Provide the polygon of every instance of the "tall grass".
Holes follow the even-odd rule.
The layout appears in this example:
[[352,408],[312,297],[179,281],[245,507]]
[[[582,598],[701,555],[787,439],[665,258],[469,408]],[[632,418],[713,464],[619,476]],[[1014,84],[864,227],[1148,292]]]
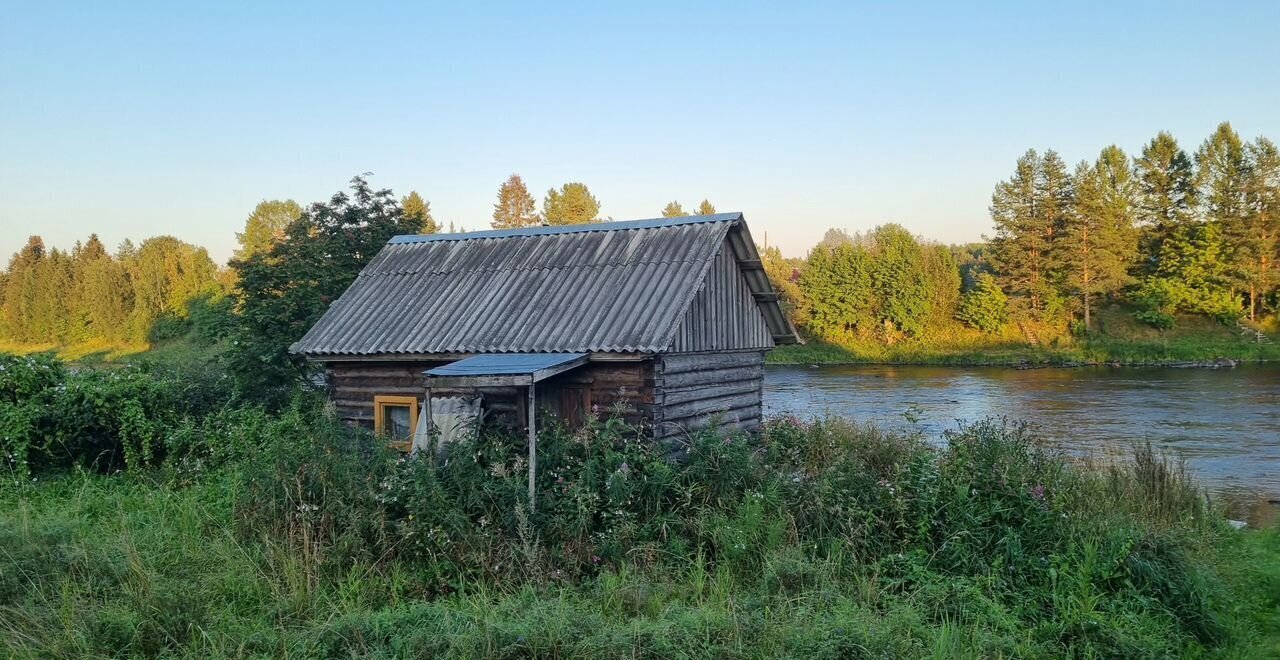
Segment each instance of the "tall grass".
[[914,437],[838,420],[772,419],[758,439],[709,433],[690,438],[678,463],[615,420],[572,433],[551,429],[540,440],[539,501],[532,511],[525,502],[521,437],[495,428],[451,447],[446,462],[396,459],[369,436],[334,424],[315,403],[301,398],[281,414],[235,408],[179,423],[166,440],[165,463],[109,476],[74,467],[0,489],[0,654],[17,656],[578,657],[1161,657],[1185,654],[1268,657],[1276,650],[1280,544],[1274,532],[1235,534],[1179,468],[1141,447],[1131,463],[1084,470],[1043,449],[1027,427],[991,420],[959,426],[940,450]]

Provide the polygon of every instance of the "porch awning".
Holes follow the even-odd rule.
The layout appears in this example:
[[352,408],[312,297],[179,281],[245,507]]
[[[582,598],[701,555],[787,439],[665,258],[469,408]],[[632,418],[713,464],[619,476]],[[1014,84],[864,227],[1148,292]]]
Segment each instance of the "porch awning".
[[429,387],[492,387],[527,386],[585,364],[589,356],[585,353],[496,353],[476,355],[423,372]]

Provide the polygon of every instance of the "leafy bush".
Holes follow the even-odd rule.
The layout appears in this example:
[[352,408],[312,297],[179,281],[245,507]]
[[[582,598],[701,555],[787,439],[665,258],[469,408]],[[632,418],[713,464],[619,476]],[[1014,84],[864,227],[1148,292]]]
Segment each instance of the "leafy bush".
[[4,387],[0,396],[0,446],[13,479],[26,479],[33,474],[77,465],[106,472],[122,467],[138,468],[156,463],[165,453],[165,438],[188,417],[200,417],[224,403],[225,379],[217,373],[188,369],[178,372],[143,366],[109,370],[68,370],[50,357],[20,358],[0,356],[0,374]]

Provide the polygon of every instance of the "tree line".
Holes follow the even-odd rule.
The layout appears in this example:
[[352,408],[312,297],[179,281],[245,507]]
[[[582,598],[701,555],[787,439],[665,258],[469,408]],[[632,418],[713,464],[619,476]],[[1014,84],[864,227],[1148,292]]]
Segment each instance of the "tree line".
[[[543,224],[550,225],[568,225],[598,222],[609,219],[600,217],[601,204],[585,183],[570,182],[548,190],[542,202],[542,210],[538,211],[535,201],[523,180],[518,174],[512,174],[499,188],[490,226],[495,229],[511,229]],[[672,201],[663,208],[662,217],[667,218],[690,216],[677,201]],[[716,213],[716,208],[705,198],[697,208],[696,215],[710,215]]]
[[[1275,313],[1280,306],[1280,151],[1264,136],[1246,142],[1225,122],[1191,155],[1171,135],[1161,132],[1132,157],[1114,145],[1070,170],[1055,151],[1029,151],[1017,160],[1011,177],[996,184],[990,209],[996,233],[985,243],[951,247],[918,238],[899,225],[887,224],[857,235],[833,229],[802,259],[785,259],[776,248],[762,248],[763,262],[797,326],[813,337],[839,342],[925,339],[955,331],[962,324],[983,333],[1000,334],[1011,320],[1055,324],[1088,333],[1099,300],[1128,302],[1139,319],[1159,328],[1171,327],[1177,313],[1203,313],[1228,321]],[[286,351],[393,234],[440,232],[429,203],[415,190],[400,199],[357,176],[349,189],[305,208],[291,200],[264,201],[248,216],[229,267],[219,269],[204,249],[168,236],[151,237],[137,246],[125,240],[112,254],[95,235],[64,252],[33,236],[0,274],[0,338],[15,343],[68,345],[91,341],[140,344],[198,329],[211,342],[229,337],[237,348],[229,360],[260,385],[279,384],[301,366]],[[490,225],[499,228],[600,221],[600,203],[585,184],[572,182],[547,190],[540,211],[521,178],[514,174],[500,185]],[[678,201],[662,209],[664,218],[686,215]],[[713,214],[716,208],[704,199],[695,212]]]
[[1029,151],[1017,160],[1012,176],[996,184],[990,209],[995,234],[983,244],[949,247],[924,241],[891,223],[859,236],[832,229],[804,259],[783,259],[776,250],[764,250],[764,263],[798,325],[811,336],[839,343],[874,341],[885,343],[950,333],[958,322],[988,334],[999,334],[1010,321],[1031,322],[1085,335],[1094,327],[1094,313],[1099,301],[1126,303],[1140,321],[1163,330],[1173,327],[1177,313],[1206,314],[1228,323],[1278,312],[1280,299],[1280,151],[1265,136],[1246,142],[1225,122],[1190,155],[1170,133],[1160,132],[1132,158],[1116,145],[1106,146],[1095,159],[1069,168],[1055,151]]
[[40,236],[31,236],[24,247],[14,254],[0,278],[0,337],[16,343],[72,345],[97,340],[120,343],[136,343],[177,328],[195,309],[197,314],[216,301],[226,289],[226,280],[205,249],[168,236],[153,237],[136,246],[127,239],[111,254],[95,234],[66,251],[47,247]]
[[[255,299],[276,286],[296,286],[287,279],[298,276],[317,297],[285,325],[296,325],[341,292],[333,282],[345,284],[393,233],[430,233],[465,230],[440,225],[433,216],[430,203],[416,190],[397,200],[389,190],[373,190],[362,177],[355,178],[351,190],[305,208],[292,200],[266,200],[255,206],[237,237],[237,247],[227,267],[215,265],[205,249],[166,235],[149,238],[136,245],[127,240],[110,253],[95,233],[68,251],[48,247],[40,236],[31,236],[0,273],[0,341],[24,345],[137,344],[179,336],[194,329],[200,338],[213,342],[229,336],[237,325],[258,312]],[[547,191],[540,212],[520,177],[514,174],[500,186],[491,224],[495,228],[512,228],[543,224],[561,225],[600,221],[600,203],[585,184],[573,181]],[[283,330],[266,328],[270,309],[264,309],[257,329],[281,334]],[[304,277],[300,264],[309,257],[313,276]],[[715,213],[706,199],[699,208],[699,213]],[[666,216],[685,215],[674,202],[677,211]]]
[[1280,150],[1265,136],[1246,143],[1228,123],[1222,123],[1191,156],[1166,132],[1159,133],[1132,158],[1114,144],[1103,149],[1094,162],[1081,162],[1072,172],[1052,149],[1041,155],[1032,150],[1019,158],[1012,176],[996,186],[990,210],[996,231],[990,242],[990,265],[1003,289],[1031,314],[1046,317],[1077,313],[1087,331],[1097,298],[1124,298],[1140,307],[1139,318],[1158,327],[1170,327],[1177,312],[1204,313],[1228,321],[1276,311],[1280,222]]

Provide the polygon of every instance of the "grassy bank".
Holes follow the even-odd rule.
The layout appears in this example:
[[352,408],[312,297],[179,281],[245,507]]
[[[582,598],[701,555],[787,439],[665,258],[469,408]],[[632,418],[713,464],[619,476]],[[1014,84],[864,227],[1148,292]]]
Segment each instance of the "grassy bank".
[[[762,563],[754,576],[705,552],[646,566],[644,561],[610,563],[591,575],[567,580],[548,576],[508,581],[474,580],[442,594],[424,585],[424,568],[409,560],[340,562],[327,569],[317,565],[337,550],[292,539],[247,536],[237,529],[237,506],[221,480],[178,488],[146,478],[74,476],[0,495],[0,654],[16,657],[152,656],[217,657],[723,657],[1129,657],[1205,654],[1224,658],[1273,657],[1279,651],[1275,596],[1280,589],[1280,537],[1274,532],[1214,533],[1210,549],[1196,551],[1194,576],[1176,574],[1177,555],[1163,556],[1175,542],[1141,537],[1132,548],[1093,545],[1081,537],[1078,558],[1049,557],[1059,576],[1043,587],[1050,608],[1036,621],[1003,590],[999,555],[974,575],[960,576],[929,567],[936,546],[881,560],[839,555],[814,559],[792,544],[761,550]],[[1182,603],[1209,599],[1217,618],[1205,643],[1186,631],[1201,614]],[[1139,574],[1147,581],[1133,590],[1116,585]]]
[[941,449],[914,435],[891,433],[838,420],[772,419],[757,438],[706,433],[687,439],[677,461],[614,419],[572,433],[549,427],[539,439],[538,506],[527,506],[523,435],[494,427],[451,446],[447,463],[398,459],[377,439],[329,419],[321,403],[301,393],[287,410],[269,411],[228,401],[218,376],[152,369],[74,370],[47,360],[10,359],[0,379],[0,655],[19,657],[167,656],[580,657],[1275,657],[1280,645],[1280,537],[1273,531],[1234,531],[1179,467],[1141,448],[1124,464],[1085,469],[1046,451],[1026,428],[994,420],[958,426]]
[[[1218,360],[1253,361],[1280,361],[1280,345],[1273,330],[1268,342],[1262,343],[1242,334],[1239,329],[1199,315],[1180,315],[1176,328],[1168,330],[1156,330],[1137,322],[1128,309],[1116,307],[1099,311],[1095,329],[1088,337],[1080,337],[1031,331],[1027,334],[1010,327],[1000,336],[983,335],[975,331],[959,331],[946,335],[903,340],[891,345],[873,341],[851,341],[843,345],[812,341],[804,345],[779,347],[769,354],[769,362],[777,364],[844,364],[877,363],[983,366],[1108,364],[1143,365],[1207,362]],[[1034,345],[1027,336],[1035,337]]]

